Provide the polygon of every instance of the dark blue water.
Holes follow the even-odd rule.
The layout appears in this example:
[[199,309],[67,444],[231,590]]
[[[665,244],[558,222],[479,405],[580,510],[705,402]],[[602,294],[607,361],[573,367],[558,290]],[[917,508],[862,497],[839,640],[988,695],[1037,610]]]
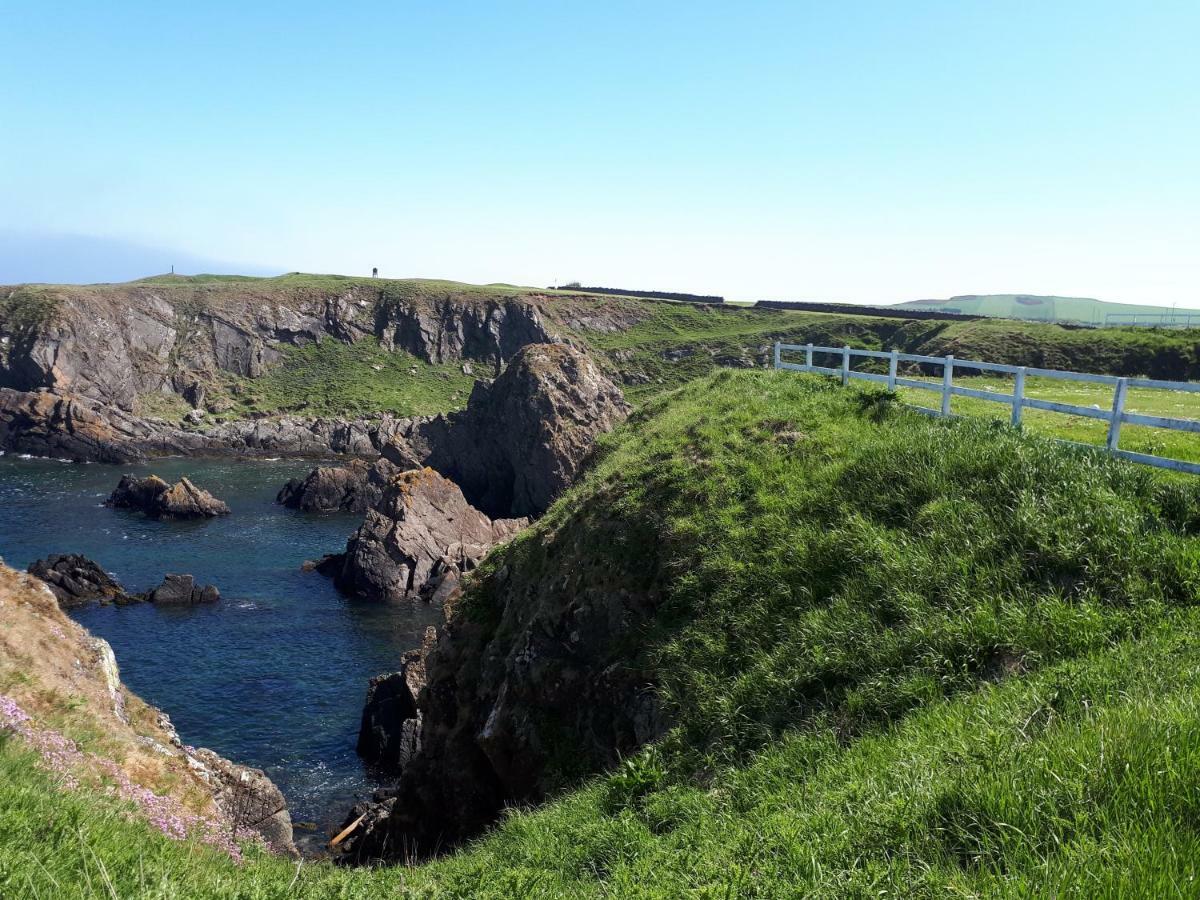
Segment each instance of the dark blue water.
[[[422,631],[440,614],[426,605],[383,605],[349,602],[338,594],[328,579],[300,568],[304,561],[342,548],[362,516],[304,514],[277,506],[272,500],[282,483],[311,469],[311,461],[160,460],[146,466],[112,466],[20,459],[0,456],[0,557],[17,569],[51,553],[80,553],[95,560],[131,591],[148,590],[169,572],[190,574],[219,588],[223,600],[217,605],[180,609],[142,605],[90,607],[72,614],[83,626],[112,643],[125,683],[142,698],[168,712],[185,742],[211,748],[233,760],[264,769],[288,797],[295,821],[315,821],[323,831],[335,826],[354,801],[377,786],[353,752],[367,679],[395,668],[403,652],[419,644]],[[158,522],[128,511],[103,508],[102,502],[126,471],[177,480],[183,474],[231,505],[232,515],[202,522]]]

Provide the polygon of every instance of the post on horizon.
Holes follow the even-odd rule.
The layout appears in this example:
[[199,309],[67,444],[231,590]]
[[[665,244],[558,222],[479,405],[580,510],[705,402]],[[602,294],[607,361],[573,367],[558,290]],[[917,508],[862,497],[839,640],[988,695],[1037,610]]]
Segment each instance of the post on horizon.
[[377,278],[378,276],[378,269],[377,267],[373,267],[372,272],[372,278]]

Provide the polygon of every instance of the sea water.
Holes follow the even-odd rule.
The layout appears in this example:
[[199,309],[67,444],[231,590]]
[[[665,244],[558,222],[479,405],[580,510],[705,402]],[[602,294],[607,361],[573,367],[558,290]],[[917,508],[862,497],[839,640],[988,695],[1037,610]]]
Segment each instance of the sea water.
[[[425,626],[434,623],[441,613],[425,604],[379,604],[345,599],[320,573],[301,571],[302,562],[344,549],[346,538],[361,523],[362,515],[301,513],[273,503],[283,483],[312,469],[312,461],[167,459],[144,465],[115,466],[26,459],[10,454],[0,457],[0,558],[19,570],[48,554],[82,554],[97,562],[132,593],[150,589],[168,573],[185,573],[219,588],[222,599],[218,604],[183,608],[147,604],[92,606],[70,613],[80,623],[112,645],[125,683],[138,695],[168,713],[185,743],[208,747],[237,762],[263,769],[285,794],[295,821],[317,823],[317,834],[330,834],[353,803],[381,785],[353,752],[368,678],[397,668],[403,652],[418,645]],[[174,481],[183,475],[230,505],[231,515],[203,521],[155,521],[133,511],[107,509],[101,504],[126,472]]]

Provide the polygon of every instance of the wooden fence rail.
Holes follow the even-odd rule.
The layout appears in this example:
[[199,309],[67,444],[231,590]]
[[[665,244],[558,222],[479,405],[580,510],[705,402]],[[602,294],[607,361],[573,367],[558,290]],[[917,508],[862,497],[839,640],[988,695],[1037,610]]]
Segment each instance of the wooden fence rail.
[[[1138,414],[1125,411],[1129,388],[1147,388],[1200,393],[1200,383],[1110,376],[957,359],[953,356],[935,357],[896,352],[777,343],[773,346],[775,369],[822,373],[839,377],[845,386],[854,378],[884,384],[890,389],[906,387],[940,393],[940,407],[933,408],[910,404],[914,409],[934,416],[951,416],[951,398],[961,396],[1010,405],[1012,426],[1021,426],[1023,409],[1036,409],[1103,420],[1108,423],[1106,450],[1113,455],[1134,462],[1200,475],[1200,464],[1119,449],[1122,424],[1131,424],[1200,434],[1200,421]],[[1107,410],[1026,397],[1025,386],[1028,377],[1111,385],[1113,389],[1112,407]],[[978,390],[953,383],[955,370],[970,370],[1014,375],[1013,394]],[[936,366],[943,370],[940,383],[899,376],[898,371],[901,362]],[[888,375],[853,370],[851,361],[858,358],[879,359],[888,361]],[[838,367],[814,365],[814,354],[839,354],[842,362]],[[804,363],[786,362],[784,353],[804,353]]]

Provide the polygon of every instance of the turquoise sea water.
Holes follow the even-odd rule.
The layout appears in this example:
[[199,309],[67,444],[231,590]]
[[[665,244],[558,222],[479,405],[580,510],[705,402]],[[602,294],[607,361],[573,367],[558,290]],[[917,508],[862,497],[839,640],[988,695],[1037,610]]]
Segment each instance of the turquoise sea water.
[[[213,606],[168,609],[145,605],[91,607],[72,613],[81,624],[112,643],[125,683],[143,698],[168,712],[185,742],[211,748],[237,762],[263,768],[287,796],[294,820],[316,822],[323,833],[336,826],[355,799],[380,786],[353,753],[367,681],[372,675],[395,669],[403,652],[418,645],[425,626],[441,614],[425,604],[382,605],[347,601],[324,576],[300,570],[302,562],[341,549],[362,516],[300,513],[277,506],[273,498],[284,482],[311,469],[312,461],[160,460],[151,464],[120,467],[7,457],[0,457],[0,557],[19,569],[50,553],[79,553],[94,559],[133,592],[151,588],[167,573],[188,573],[219,588],[223,601]],[[155,473],[171,482],[184,475],[230,504],[232,515],[202,522],[162,522],[100,505],[124,472]]]

